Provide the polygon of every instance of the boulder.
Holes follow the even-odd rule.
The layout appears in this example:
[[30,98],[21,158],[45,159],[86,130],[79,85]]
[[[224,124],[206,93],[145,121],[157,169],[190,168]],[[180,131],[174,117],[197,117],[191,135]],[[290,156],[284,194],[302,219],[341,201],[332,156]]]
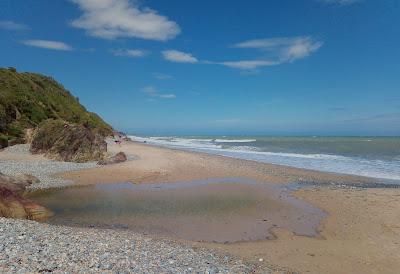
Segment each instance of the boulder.
[[21,174],[14,177],[19,181],[25,182],[26,183],[30,185],[32,184],[36,184],[40,183],[40,180],[36,177],[32,175],[28,174]]
[[8,146],[13,146],[19,144],[25,144],[25,139],[23,138],[14,138],[10,140],[9,139]]
[[69,123],[61,120],[48,120],[40,125],[33,137],[30,149],[31,153],[43,153],[48,157],[57,160],[71,162],[79,162],[98,161],[103,159],[107,150],[107,144],[105,141],[103,136],[82,125]]
[[27,219],[36,220],[44,220],[48,218],[54,214],[51,211],[42,206],[37,204],[30,200],[25,198],[23,195],[25,193],[26,187],[33,183],[37,183],[39,180],[35,177],[31,175],[22,175],[15,177],[5,175],[0,172],[0,217],[15,218]]
[[29,128],[25,130],[25,138],[24,138],[27,144],[31,144],[34,136],[36,132],[36,130],[32,128]]
[[53,213],[46,208],[38,204],[31,202],[26,202],[23,204],[27,216],[26,217],[26,218],[31,220],[42,221],[47,219],[53,215]]
[[98,164],[102,165],[106,165],[119,163],[124,162],[127,160],[127,157],[125,153],[124,152],[120,152],[112,156],[98,162]]
[[8,139],[4,136],[0,135],[0,149],[4,148],[8,146]]

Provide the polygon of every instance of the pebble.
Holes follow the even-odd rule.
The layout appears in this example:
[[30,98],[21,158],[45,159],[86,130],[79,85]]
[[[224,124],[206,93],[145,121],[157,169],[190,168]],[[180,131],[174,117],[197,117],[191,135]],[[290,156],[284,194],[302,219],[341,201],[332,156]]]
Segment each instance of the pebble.
[[[248,263],[225,254],[220,254],[211,250],[193,247],[167,239],[154,239],[126,230],[97,229],[56,226],[43,224],[32,221],[0,218],[0,227],[3,231],[0,235],[0,273],[36,273],[41,272],[68,273],[96,273],[100,272],[115,273],[244,273],[251,273],[256,269],[255,265]],[[263,269],[262,273],[270,273],[268,269]],[[25,235],[22,239],[19,235]]]
[[[62,179],[54,177],[54,174],[62,172],[66,172],[90,168],[99,167],[95,162],[83,163],[65,162],[46,159],[46,160],[35,161],[9,160],[0,160],[0,172],[1,172],[7,175],[13,176],[21,174],[30,174],[36,176],[40,181],[40,183],[29,186],[30,189],[40,189],[64,187],[72,184],[72,181]],[[5,148],[5,151],[12,153],[29,155],[29,145],[23,144],[21,145],[16,145]]]
[[[28,220],[5,219],[0,217],[0,273],[147,273],[271,273],[270,269],[260,269],[254,264],[212,250],[200,248],[165,239],[152,239],[146,236],[127,230],[86,228],[55,226]],[[30,186],[31,189],[42,189],[69,186],[72,182],[54,177],[55,173],[65,172],[96,167],[97,163],[74,163],[49,160],[29,161],[0,160],[0,172],[8,175],[31,174],[37,177],[41,182]],[[5,149],[8,153],[29,154],[29,145],[16,145]]]

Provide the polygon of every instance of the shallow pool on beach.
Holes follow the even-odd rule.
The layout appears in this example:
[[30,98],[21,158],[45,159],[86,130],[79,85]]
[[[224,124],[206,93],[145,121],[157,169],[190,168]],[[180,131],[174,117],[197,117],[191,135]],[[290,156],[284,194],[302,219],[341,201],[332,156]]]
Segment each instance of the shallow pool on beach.
[[51,223],[72,226],[130,229],[136,232],[153,235],[164,236],[188,240],[224,243],[270,239],[274,238],[272,228],[277,227],[286,229],[298,235],[318,237],[318,224],[325,217],[326,213],[306,202],[290,195],[291,188],[287,185],[278,185],[263,183],[241,178],[219,178],[186,182],[168,183],[135,184],[131,183],[103,184],[37,192],[31,194],[30,198],[54,211],[55,215],[47,221]]

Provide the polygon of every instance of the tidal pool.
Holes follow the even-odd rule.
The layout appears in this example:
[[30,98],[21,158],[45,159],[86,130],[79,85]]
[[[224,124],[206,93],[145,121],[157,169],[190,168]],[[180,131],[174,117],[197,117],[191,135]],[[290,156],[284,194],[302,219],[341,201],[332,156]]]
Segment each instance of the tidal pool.
[[31,194],[29,198],[53,210],[56,215],[48,220],[48,223],[75,226],[109,228],[123,228],[146,234],[165,236],[189,240],[224,243],[243,241],[250,241],[275,238],[271,230],[275,227],[284,228],[298,235],[314,237],[318,236],[318,226],[320,222],[326,215],[323,211],[302,200],[292,197],[288,185],[278,185],[263,183],[241,178],[219,178],[186,182],[147,184],[119,183],[115,184],[102,184],[38,192]]

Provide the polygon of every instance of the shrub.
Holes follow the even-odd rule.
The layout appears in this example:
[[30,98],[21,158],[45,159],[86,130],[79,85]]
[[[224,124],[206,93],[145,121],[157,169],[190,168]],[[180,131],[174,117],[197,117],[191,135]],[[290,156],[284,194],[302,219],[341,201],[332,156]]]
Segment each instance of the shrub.
[[103,137],[95,133],[90,129],[78,124],[68,123],[62,120],[48,120],[41,123],[36,133],[33,138],[31,146],[31,152],[36,153],[44,153],[50,157],[58,160],[78,162],[97,161],[103,159],[107,150],[107,145]]
[[21,137],[25,129],[38,126],[41,122],[51,118],[64,120],[73,123],[82,125],[84,124],[92,130],[95,130],[103,135],[112,135],[112,127],[106,123],[96,114],[88,112],[85,107],[80,104],[78,99],[74,96],[60,84],[50,77],[33,73],[19,73],[13,68],[5,69],[0,68],[0,134],[7,135],[13,137]]

